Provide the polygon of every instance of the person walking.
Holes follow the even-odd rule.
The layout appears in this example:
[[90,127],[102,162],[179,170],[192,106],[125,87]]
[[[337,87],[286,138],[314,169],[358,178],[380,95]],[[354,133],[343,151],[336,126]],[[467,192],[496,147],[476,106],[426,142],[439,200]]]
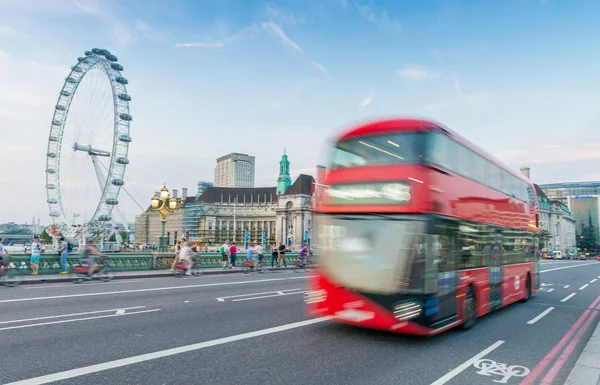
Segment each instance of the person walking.
[[277,245],[275,244],[273,244],[272,249],[272,254],[271,267],[273,268],[276,261],[277,261],[278,257],[278,252]]
[[39,266],[40,258],[43,248],[43,244],[39,241],[39,236],[34,236],[32,246],[31,244],[31,249],[30,264],[32,271],[31,275],[38,275]]
[[256,254],[257,264],[260,262],[262,262],[263,256],[263,248],[261,244],[257,243],[256,244],[254,248],[254,253]]
[[281,242],[279,247],[278,248],[278,262],[277,267],[280,267],[282,260],[283,262],[285,267],[287,267],[287,263],[285,258],[286,248],[286,247],[283,242]]
[[237,247],[234,242],[233,244],[229,247],[230,261],[229,268],[231,269],[235,269],[236,263],[237,251]]
[[0,238],[0,268],[4,261],[4,257],[8,256],[8,252],[6,248],[2,243],[2,238]]
[[224,270],[228,268],[229,254],[229,246],[226,241],[220,248],[220,252],[222,257],[222,267]]
[[60,246],[58,251],[60,255],[60,264],[62,268],[62,271],[58,274],[68,274],[67,261],[69,251],[68,248],[68,244],[65,240],[64,236],[60,236]]

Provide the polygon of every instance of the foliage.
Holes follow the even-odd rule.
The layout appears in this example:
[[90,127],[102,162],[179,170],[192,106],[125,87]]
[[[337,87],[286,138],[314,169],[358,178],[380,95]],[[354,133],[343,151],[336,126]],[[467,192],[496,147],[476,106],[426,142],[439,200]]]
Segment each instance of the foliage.
[[[123,241],[126,242],[127,240],[127,232],[125,231],[120,231],[119,233]],[[116,235],[114,234],[110,237],[109,242],[116,242]]]
[[44,230],[40,235],[40,240],[43,242],[47,243],[51,243],[52,241],[52,237]]
[[551,233],[549,231],[545,230],[541,230],[540,234],[539,235],[539,245],[540,249],[543,249],[547,244],[551,237]]

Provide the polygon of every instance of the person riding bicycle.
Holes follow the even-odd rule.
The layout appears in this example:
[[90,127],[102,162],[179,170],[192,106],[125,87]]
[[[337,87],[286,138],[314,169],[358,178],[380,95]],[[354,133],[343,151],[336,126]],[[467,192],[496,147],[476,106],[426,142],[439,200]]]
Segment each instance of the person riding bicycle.
[[87,266],[87,279],[91,280],[94,273],[98,268],[94,260],[94,255],[105,258],[104,254],[103,254],[95,248],[93,239],[89,239],[86,246],[82,251],[80,259],[81,263]]
[[191,270],[194,263],[193,259],[192,258],[193,252],[187,241],[184,240],[182,243],[182,246],[179,252],[179,259],[186,267],[186,271],[185,275],[189,276],[192,275]]

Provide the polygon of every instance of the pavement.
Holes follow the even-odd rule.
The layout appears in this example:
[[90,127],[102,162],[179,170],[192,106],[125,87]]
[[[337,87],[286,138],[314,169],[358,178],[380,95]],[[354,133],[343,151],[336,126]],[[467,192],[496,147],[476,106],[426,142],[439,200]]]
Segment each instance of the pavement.
[[[173,273],[166,269],[160,270],[146,270],[132,271],[112,272],[115,279],[124,279],[147,278],[166,277],[173,276]],[[69,282],[73,280],[73,274],[42,274],[38,275],[22,275],[23,280],[22,284],[35,284],[44,283],[65,282]],[[209,268],[201,269],[202,274],[236,274],[243,273],[243,267],[238,266],[236,269]],[[265,272],[275,271],[292,270],[296,267],[294,266],[282,267],[278,268],[265,267]]]
[[427,339],[355,328],[337,323],[327,318],[312,318],[305,314],[303,299],[307,277],[314,273],[283,270],[262,274],[217,274],[177,279],[172,277],[126,278],[105,283],[94,281],[76,285],[68,282],[48,283],[0,289],[0,335],[3,353],[0,362],[0,383],[5,385],[26,384],[173,384],[306,384],[409,385],[564,384],[583,358],[597,325],[600,300],[600,263],[581,261],[544,261],[541,267],[543,287],[529,302],[514,304],[477,320],[475,327],[468,331],[452,330]]

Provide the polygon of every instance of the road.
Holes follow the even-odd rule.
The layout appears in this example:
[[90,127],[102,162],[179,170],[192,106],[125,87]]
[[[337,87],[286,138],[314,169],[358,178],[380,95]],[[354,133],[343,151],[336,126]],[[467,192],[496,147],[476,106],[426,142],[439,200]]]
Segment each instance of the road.
[[[562,384],[598,322],[597,311],[587,309],[600,296],[600,263],[581,261],[544,261],[542,265],[543,290],[526,303],[514,304],[480,319],[472,330],[466,332],[455,330],[427,339],[363,330],[308,316],[304,313],[303,294],[308,273],[280,272],[245,275],[204,276],[197,278],[161,278],[126,280],[103,283],[27,285],[0,289],[0,336],[1,340],[0,383],[5,384],[183,384],[315,384],[492,385],[505,378],[507,384]],[[487,375],[479,373],[489,365],[503,364]]]

